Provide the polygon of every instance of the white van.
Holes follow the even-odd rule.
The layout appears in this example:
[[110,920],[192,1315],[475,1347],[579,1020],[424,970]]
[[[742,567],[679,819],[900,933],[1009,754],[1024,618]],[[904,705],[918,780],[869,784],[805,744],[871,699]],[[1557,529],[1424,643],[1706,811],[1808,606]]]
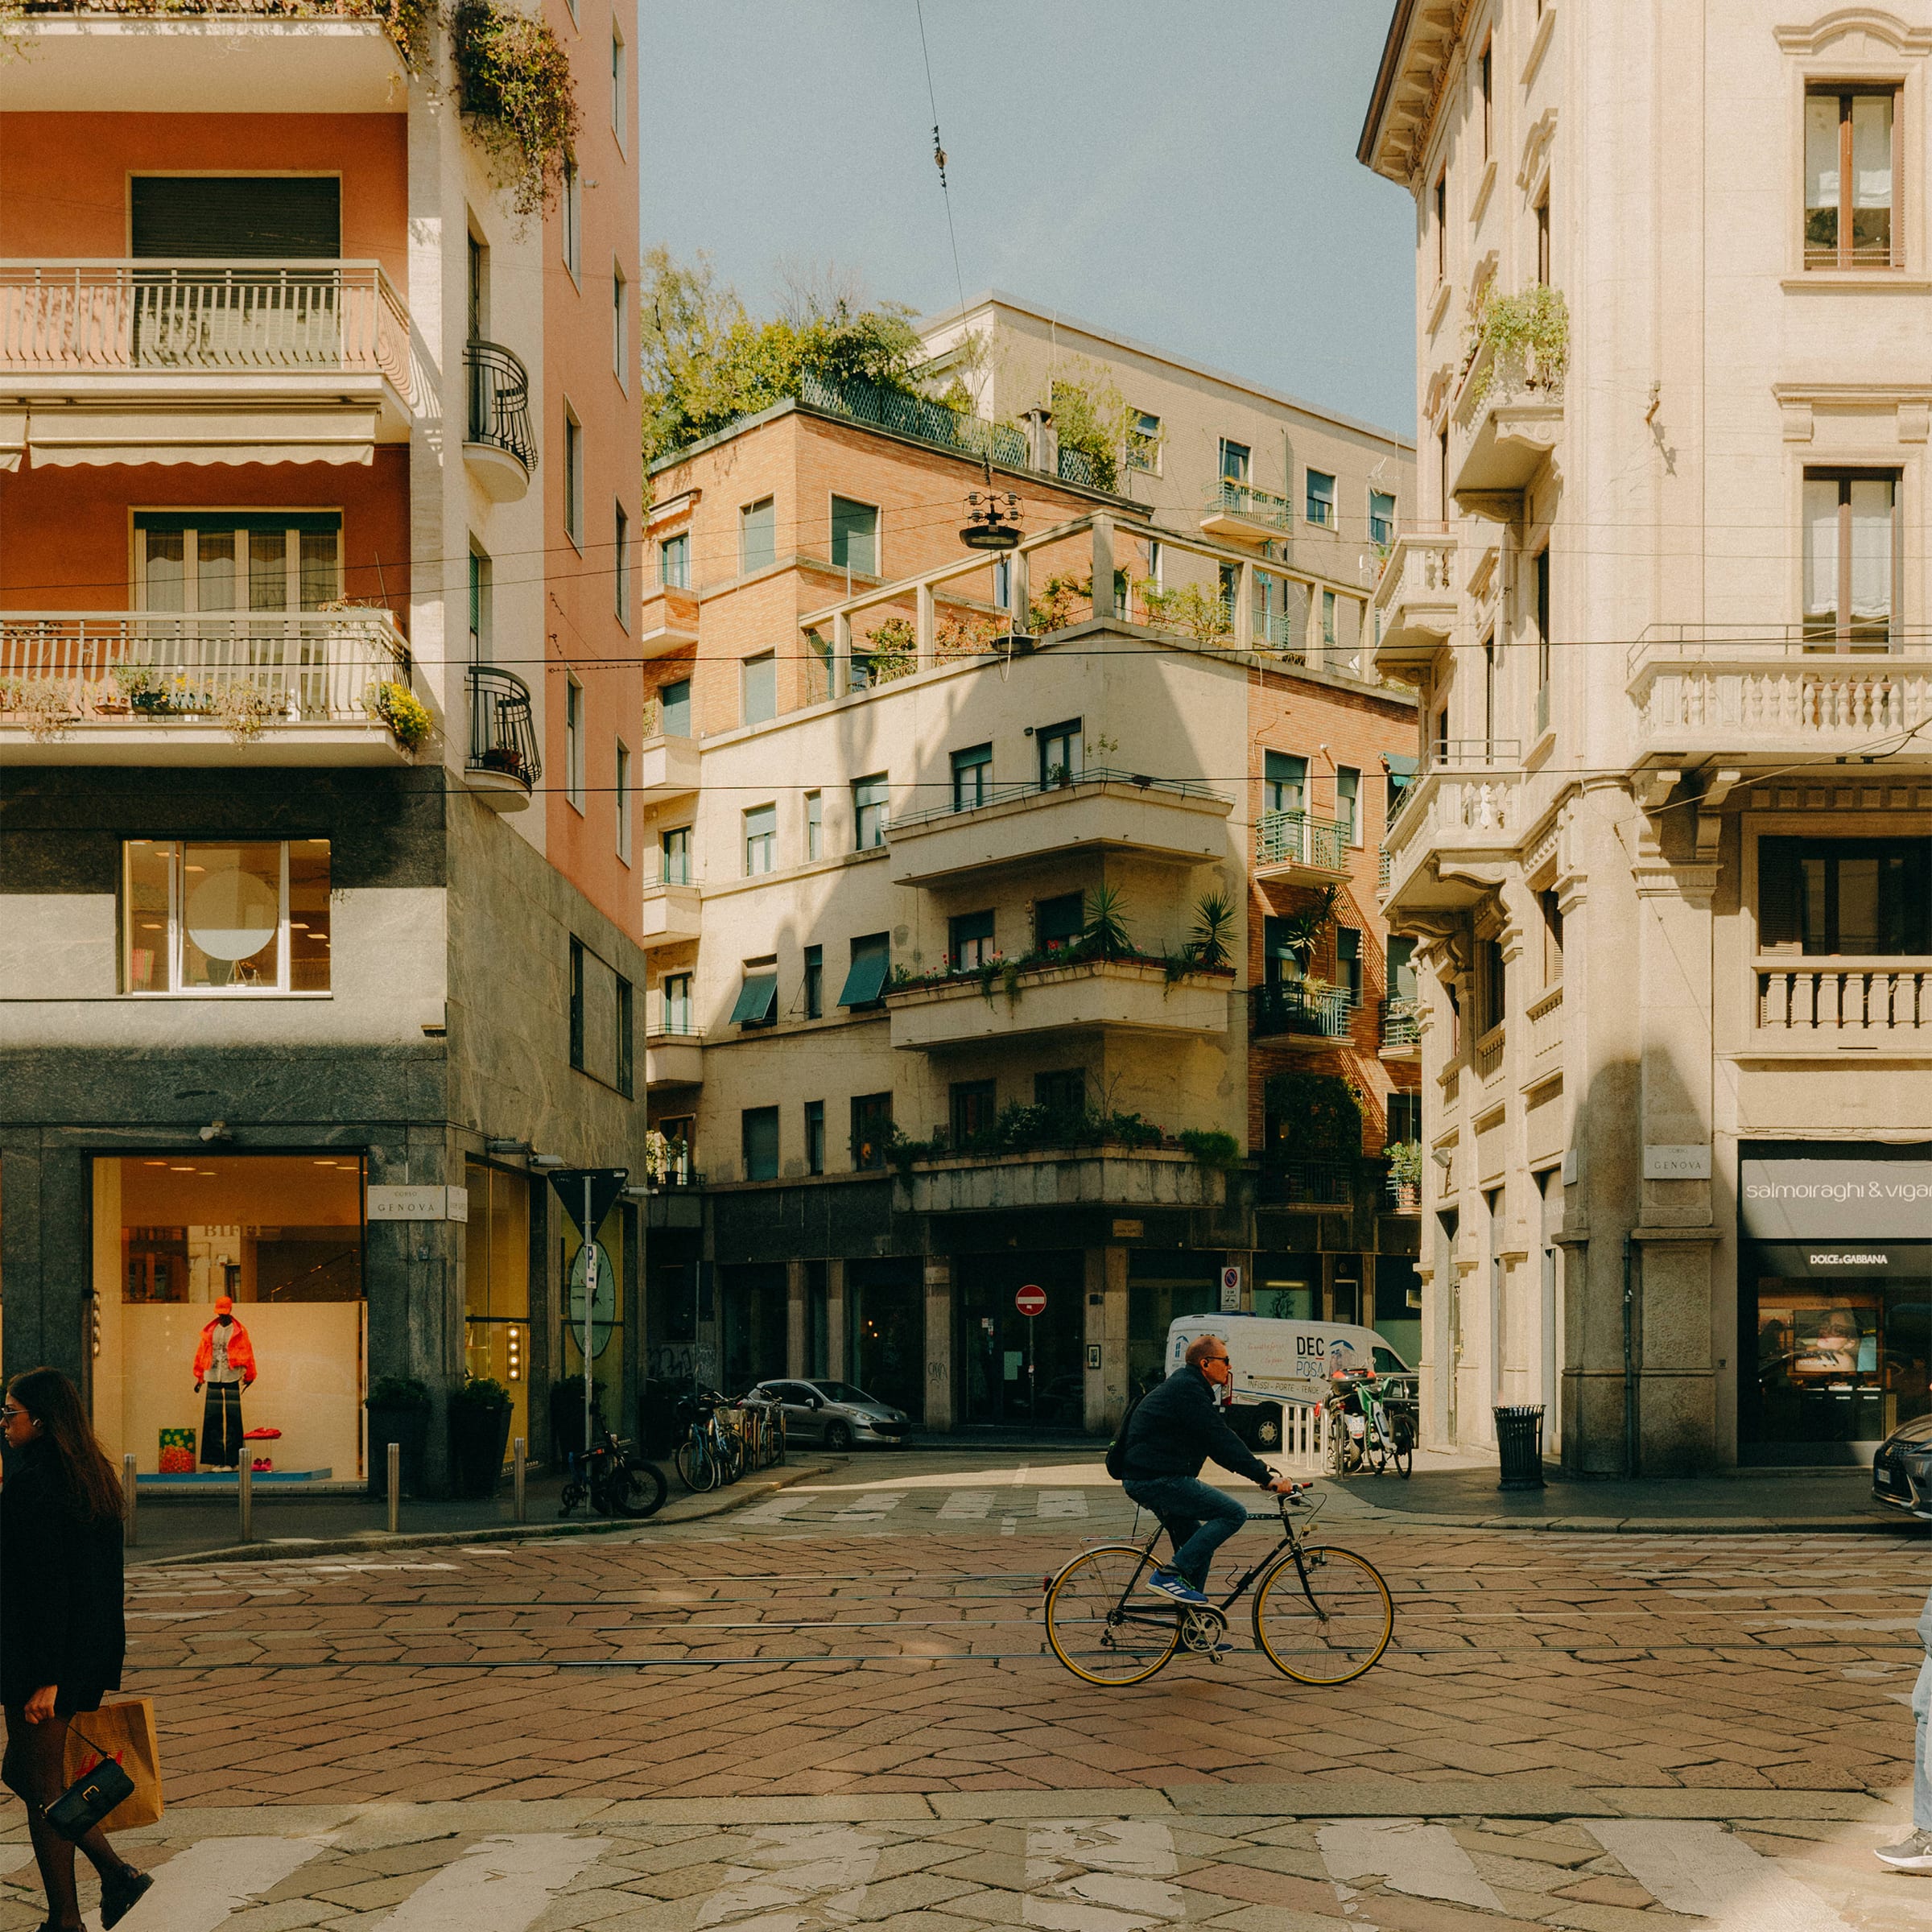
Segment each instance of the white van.
[[1326,1399],[1331,1377],[1339,1369],[1373,1369],[1377,1377],[1413,1377],[1414,1372],[1377,1331],[1359,1325],[1307,1322],[1251,1315],[1202,1313],[1176,1319],[1169,1327],[1165,1360],[1167,1373],[1180,1367],[1188,1345],[1201,1335],[1216,1334],[1226,1342],[1232,1369],[1232,1389],[1236,1397],[1264,1397],[1315,1405]]

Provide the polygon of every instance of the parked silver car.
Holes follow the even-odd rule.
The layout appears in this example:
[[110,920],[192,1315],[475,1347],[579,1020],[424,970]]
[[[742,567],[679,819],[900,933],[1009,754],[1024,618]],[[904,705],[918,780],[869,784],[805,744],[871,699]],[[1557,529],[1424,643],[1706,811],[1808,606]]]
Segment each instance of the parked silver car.
[[775,1380],[759,1383],[749,1392],[749,1399],[777,1402],[782,1410],[788,1442],[814,1441],[835,1451],[848,1450],[860,1442],[902,1447],[910,1424],[906,1414],[849,1383],[832,1380],[804,1381]]

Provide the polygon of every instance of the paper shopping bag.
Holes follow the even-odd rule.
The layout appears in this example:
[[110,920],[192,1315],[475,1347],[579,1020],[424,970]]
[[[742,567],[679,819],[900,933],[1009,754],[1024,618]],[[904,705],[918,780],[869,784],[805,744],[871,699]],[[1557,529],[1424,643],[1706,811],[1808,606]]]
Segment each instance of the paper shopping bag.
[[65,1748],[64,1776],[68,1786],[87,1774],[104,1757],[116,1761],[134,1783],[134,1791],[100,1823],[108,1832],[156,1823],[162,1816],[163,1804],[153,1708],[148,1698],[134,1698],[105,1704],[95,1712],[80,1714],[70,1721]]

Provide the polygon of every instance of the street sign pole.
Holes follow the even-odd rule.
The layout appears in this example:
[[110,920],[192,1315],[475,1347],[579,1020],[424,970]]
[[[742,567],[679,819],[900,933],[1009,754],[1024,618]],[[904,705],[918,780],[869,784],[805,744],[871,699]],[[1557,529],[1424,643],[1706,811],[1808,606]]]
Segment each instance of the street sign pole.
[[582,1347],[584,1366],[584,1450],[587,1459],[592,1451],[592,1408],[593,1395],[592,1372],[592,1327],[597,1288],[597,1248],[592,1218],[592,1176],[584,1174],[583,1191],[585,1264],[584,1311]]
[[1029,1406],[1030,1421],[1037,1424],[1037,1355],[1035,1345],[1035,1318],[1030,1315],[1028,1319],[1028,1360]]
[[[584,1361],[584,1444],[586,1455],[593,1449],[592,1414],[597,1294],[599,1278],[597,1231],[602,1217],[618,1196],[629,1176],[627,1169],[557,1170],[548,1176],[559,1202],[580,1233],[584,1266],[584,1310],[580,1342]],[[613,1327],[617,1313],[613,1298]]]

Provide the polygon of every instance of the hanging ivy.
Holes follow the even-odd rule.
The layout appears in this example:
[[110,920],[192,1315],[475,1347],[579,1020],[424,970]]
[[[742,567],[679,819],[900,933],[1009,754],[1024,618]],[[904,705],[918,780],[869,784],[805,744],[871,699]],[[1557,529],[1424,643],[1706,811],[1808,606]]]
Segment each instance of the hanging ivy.
[[1335,1075],[1286,1071],[1270,1075],[1264,1084],[1264,1109],[1274,1137],[1270,1141],[1269,1152],[1303,1158],[1353,1158],[1361,1152],[1362,1113],[1356,1095],[1348,1082]]
[[560,188],[572,158],[580,122],[568,59],[562,43],[547,24],[489,0],[461,0],[450,17],[451,47],[463,112],[470,118],[473,132],[496,166],[518,213],[527,216],[549,204]]

